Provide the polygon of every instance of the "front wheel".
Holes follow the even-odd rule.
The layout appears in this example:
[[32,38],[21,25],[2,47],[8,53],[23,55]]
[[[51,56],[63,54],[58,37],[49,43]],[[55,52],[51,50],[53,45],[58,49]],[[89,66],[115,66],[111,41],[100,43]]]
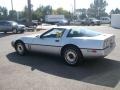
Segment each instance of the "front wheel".
[[76,65],[83,61],[82,56],[80,50],[75,47],[67,47],[69,48],[65,48],[64,51],[63,56],[65,60],[67,63],[68,64],[74,66],[72,65]]
[[26,53],[26,49],[24,44],[22,42],[18,42],[18,44],[17,42],[15,47],[17,54],[22,55],[24,55]]
[[13,33],[16,34],[17,33],[17,29],[13,29]]
[[4,34],[8,33],[6,32],[5,30]]
[[95,25],[92,21],[91,25],[94,26]]

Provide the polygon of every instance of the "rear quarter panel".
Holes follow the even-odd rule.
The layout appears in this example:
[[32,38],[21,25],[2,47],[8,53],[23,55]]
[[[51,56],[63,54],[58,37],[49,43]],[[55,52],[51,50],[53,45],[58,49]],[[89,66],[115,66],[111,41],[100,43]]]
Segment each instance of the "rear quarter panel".
[[76,37],[67,37],[64,41],[64,45],[67,44],[72,44],[77,46],[82,49],[103,49],[103,44],[104,40],[96,40],[91,38],[83,37],[78,38]]

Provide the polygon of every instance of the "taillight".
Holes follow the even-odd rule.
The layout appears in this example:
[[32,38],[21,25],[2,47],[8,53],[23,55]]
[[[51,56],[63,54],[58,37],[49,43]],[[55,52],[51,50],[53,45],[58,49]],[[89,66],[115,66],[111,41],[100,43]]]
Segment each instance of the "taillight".
[[104,43],[103,47],[105,48],[109,46],[109,40],[108,39],[104,41]]

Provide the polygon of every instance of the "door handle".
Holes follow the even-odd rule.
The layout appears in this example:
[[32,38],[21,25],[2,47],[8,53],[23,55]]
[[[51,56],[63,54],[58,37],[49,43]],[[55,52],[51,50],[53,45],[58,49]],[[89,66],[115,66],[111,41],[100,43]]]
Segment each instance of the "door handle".
[[59,40],[55,40],[55,42],[59,42]]

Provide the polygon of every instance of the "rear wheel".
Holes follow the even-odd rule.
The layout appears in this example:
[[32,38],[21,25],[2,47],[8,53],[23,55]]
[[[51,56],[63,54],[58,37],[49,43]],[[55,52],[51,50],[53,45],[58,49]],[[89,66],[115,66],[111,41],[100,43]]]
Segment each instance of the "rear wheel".
[[24,31],[20,31],[20,33],[24,33]]
[[23,32],[25,31],[21,30],[16,33],[25,33]]
[[72,65],[76,65],[83,61],[82,56],[82,55],[79,49],[75,47],[68,47],[63,50],[63,54],[64,60],[65,60],[67,64]]
[[15,46],[15,47],[17,54],[21,55],[25,55],[26,51],[25,45],[21,42],[17,42]]

